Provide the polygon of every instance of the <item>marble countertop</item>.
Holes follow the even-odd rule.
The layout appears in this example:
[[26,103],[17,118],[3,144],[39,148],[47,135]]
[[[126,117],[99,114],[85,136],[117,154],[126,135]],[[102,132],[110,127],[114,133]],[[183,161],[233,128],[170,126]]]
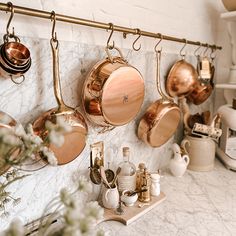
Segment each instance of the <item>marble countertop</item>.
[[187,236],[192,235],[221,236],[236,235],[236,173],[227,169],[216,159],[214,170],[209,172],[196,172],[188,170],[183,177],[174,177],[167,171],[161,180],[161,189],[167,196],[166,200],[156,207],[134,222],[127,226],[115,221],[103,222],[98,227],[103,229],[107,235],[126,236],[135,236],[158,235],[162,236],[183,235]]

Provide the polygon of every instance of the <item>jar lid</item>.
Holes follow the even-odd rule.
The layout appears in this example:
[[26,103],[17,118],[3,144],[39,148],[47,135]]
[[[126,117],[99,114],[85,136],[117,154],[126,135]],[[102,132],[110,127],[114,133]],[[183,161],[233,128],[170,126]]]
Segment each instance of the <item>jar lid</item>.
[[155,180],[157,180],[155,181],[160,180],[160,175],[158,174],[151,174],[151,179]]

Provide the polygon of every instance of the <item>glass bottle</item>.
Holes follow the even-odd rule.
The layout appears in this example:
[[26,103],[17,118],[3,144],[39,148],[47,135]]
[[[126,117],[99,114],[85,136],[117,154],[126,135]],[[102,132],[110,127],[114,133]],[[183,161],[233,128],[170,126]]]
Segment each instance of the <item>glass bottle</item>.
[[146,168],[145,168],[143,173],[141,175],[141,190],[146,190],[145,192],[141,192],[139,195],[138,200],[141,202],[150,202],[151,198],[151,183],[150,172],[149,174]]
[[145,167],[146,168],[144,163],[139,163],[138,168],[138,170],[136,172],[136,188],[137,192],[139,190],[141,190],[141,175],[144,171]]
[[118,176],[118,187],[119,191],[130,190],[135,190],[136,186],[136,169],[135,165],[131,162],[129,160],[130,155],[130,151],[129,147],[123,147],[123,160],[119,165],[119,166],[121,169],[121,170]]

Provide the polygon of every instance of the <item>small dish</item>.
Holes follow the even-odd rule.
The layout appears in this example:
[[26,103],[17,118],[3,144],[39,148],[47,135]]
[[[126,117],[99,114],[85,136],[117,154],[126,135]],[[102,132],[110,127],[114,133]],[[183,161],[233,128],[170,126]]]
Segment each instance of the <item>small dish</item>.
[[129,206],[133,206],[136,201],[137,201],[138,197],[137,193],[134,194],[130,196],[130,193],[132,193],[132,191],[126,190],[125,189],[122,193],[121,197],[121,201],[124,202],[125,205],[129,207]]

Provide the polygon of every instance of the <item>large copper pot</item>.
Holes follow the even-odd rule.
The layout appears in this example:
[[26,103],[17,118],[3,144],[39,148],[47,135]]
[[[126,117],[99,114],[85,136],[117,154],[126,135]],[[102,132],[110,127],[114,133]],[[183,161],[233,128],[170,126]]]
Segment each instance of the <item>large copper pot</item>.
[[83,106],[87,116],[90,121],[98,125],[105,127],[112,127],[124,125],[132,120],[140,110],[144,99],[144,81],[140,72],[135,68],[129,65],[118,48],[113,48],[119,52],[120,56],[116,57],[111,57],[109,50],[110,50],[107,46],[106,51],[108,57],[95,65],[89,73],[85,81],[82,92]]
[[163,93],[160,86],[160,63],[161,51],[157,51],[157,88],[162,98],[154,102],[150,105],[140,121],[138,128],[138,137],[146,143],[152,147],[158,147],[162,145],[167,142],[177,129],[180,119],[180,110],[178,106],[174,103],[173,99]]

